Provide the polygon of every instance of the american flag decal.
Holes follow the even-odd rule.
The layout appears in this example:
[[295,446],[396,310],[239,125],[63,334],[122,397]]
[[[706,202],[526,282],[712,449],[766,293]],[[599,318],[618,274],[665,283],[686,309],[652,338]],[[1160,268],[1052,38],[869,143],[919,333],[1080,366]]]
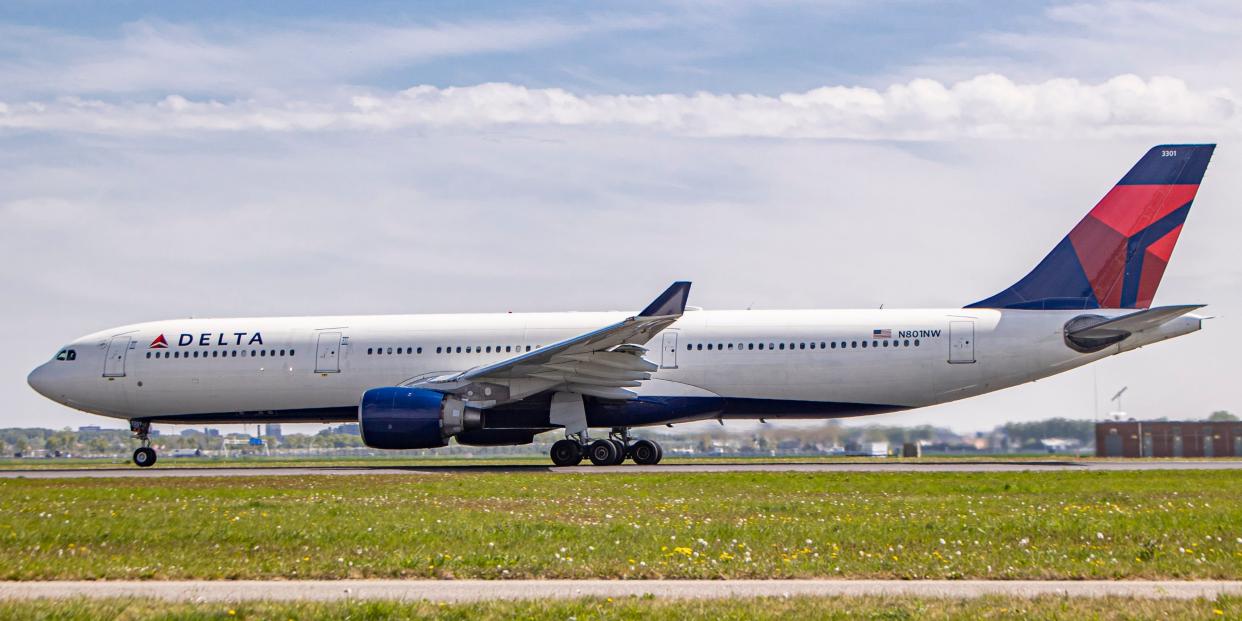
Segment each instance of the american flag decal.
[[888,339],[892,337],[891,329],[873,329],[873,338],[878,339]]

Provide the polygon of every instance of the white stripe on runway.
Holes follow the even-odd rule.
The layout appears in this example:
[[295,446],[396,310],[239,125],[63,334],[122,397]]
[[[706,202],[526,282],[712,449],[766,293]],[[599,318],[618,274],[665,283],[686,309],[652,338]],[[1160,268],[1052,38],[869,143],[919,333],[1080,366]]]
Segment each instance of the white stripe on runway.
[[931,598],[972,598],[990,595],[1029,597],[1045,595],[1084,597],[1115,597],[1187,599],[1242,595],[1242,581],[1105,581],[939,580],[917,581],[887,580],[406,580],[289,580],[281,581],[56,581],[0,582],[0,599],[146,597],[174,601],[310,600],[372,599],[457,602],[496,599],[522,599],[651,596],[688,599],[773,596],[909,596]]

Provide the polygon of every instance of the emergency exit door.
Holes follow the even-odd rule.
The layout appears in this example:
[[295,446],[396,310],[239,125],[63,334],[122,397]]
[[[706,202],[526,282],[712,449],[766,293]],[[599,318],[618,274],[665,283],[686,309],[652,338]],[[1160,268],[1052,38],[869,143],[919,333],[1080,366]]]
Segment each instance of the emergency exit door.
[[103,377],[125,377],[125,360],[131,340],[129,336],[118,336],[112,338],[109,342],[107,349]]
[[339,359],[342,333],[338,332],[323,332],[318,335],[315,373],[340,373]]
[[950,325],[950,344],[949,363],[958,364],[967,364],[975,362],[975,323],[971,321],[952,321]]
[[677,369],[677,353],[678,333],[674,331],[667,331],[663,333],[661,364],[661,368]]

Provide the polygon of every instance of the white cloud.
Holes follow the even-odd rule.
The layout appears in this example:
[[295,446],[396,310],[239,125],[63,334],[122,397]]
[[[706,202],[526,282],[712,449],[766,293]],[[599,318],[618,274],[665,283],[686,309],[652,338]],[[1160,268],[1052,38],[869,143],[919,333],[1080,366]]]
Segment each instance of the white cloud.
[[175,94],[154,102],[113,103],[72,97],[30,102],[0,102],[0,128],[114,134],[231,131],[271,131],[284,132],[538,126],[634,128],[680,136],[932,140],[959,138],[1013,138],[1155,136],[1171,134],[1210,139],[1242,129],[1242,106],[1229,89],[1195,90],[1177,78],[1124,75],[1094,84],[1066,78],[1023,84],[994,73],[949,84],[921,78],[880,89],[832,85],[781,95],[729,94],[578,95],[558,88],[531,88],[506,82],[443,88],[424,85],[389,94],[364,93],[327,100],[192,100]]
[[302,23],[296,28],[273,29],[258,27],[194,27],[148,19],[126,24],[117,37],[92,37],[41,28],[0,23],[0,93],[28,95],[113,94],[143,92],[185,92],[253,96],[276,91],[324,90],[366,79],[375,73],[453,57],[496,52],[516,52],[559,45],[594,34],[658,27],[659,18],[640,17],[604,17],[575,21],[552,19],[518,19],[506,21],[446,22],[427,24]]

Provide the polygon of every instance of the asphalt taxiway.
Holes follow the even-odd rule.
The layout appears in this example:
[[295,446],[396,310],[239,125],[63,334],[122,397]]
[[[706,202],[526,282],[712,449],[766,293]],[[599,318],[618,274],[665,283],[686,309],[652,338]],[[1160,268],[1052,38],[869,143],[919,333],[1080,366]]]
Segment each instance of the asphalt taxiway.
[[148,597],[171,601],[317,600],[377,599],[390,600],[425,600],[441,602],[596,597],[659,597],[683,599],[709,599],[735,597],[842,596],[909,596],[935,598],[973,598],[991,595],[1030,597],[1049,595],[1067,597],[1126,597],[1150,599],[1213,599],[1223,595],[1242,596],[1242,581],[1153,581],[927,580],[921,581],[899,580],[591,580],[383,580],[175,581],[54,581],[0,582],[0,599]]
[[406,475],[444,475],[478,473],[616,474],[744,472],[802,472],[825,473],[878,472],[1044,472],[1067,471],[1220,470],[1242,470],[1242,460],[1131,460],[1101,461],[1097,460],[1031,461],[998,460],[961,462],[950,461],[852,462],[833,463],[811,462],[791,462],[769,463],[738,462],[671,464],[651,466],[628,465],[602,467],[589,465],[561,468],[539,465],[486,465],[352,466],[204,467],[99,468],[0,470],[0,478],[112,478],[179,477],[309,476]]

